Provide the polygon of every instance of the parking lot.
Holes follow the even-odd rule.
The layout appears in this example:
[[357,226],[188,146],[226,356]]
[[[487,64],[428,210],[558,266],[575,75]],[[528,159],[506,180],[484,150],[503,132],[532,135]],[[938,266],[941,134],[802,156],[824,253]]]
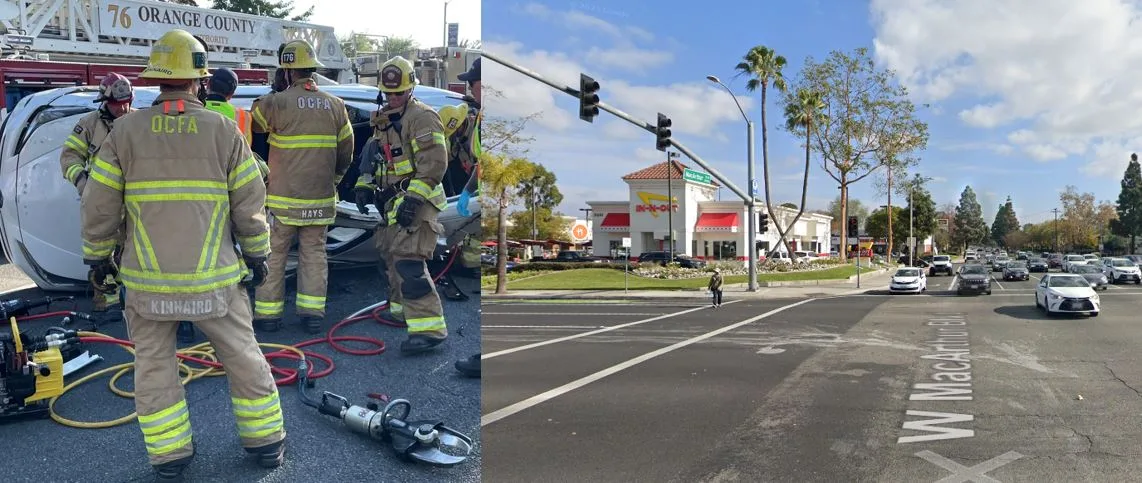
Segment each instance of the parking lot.
[[485,380],[483,416],[484,472],[489,481],[1128,481],[1142,469],[1135,442],[1142,438],[1142,355],[1138,313],[1142,313],[1142,290],[1136,285],[1112,285],[1103,293],[1101,317],[1047,316],[1035,308],[1032,294],[1037,280],[994,283],[993,295],[955,296],[954,277],[933,277],[924,295],[887,295],[887,277],[861,294],[840,297],[734,300],[715,310],[701,300],[547,303],[542,301],[488,302],[484,305]]
[[[380,355],[355,355],[338,352],[325,343],[303,348],[332,358],[336,367],[328,377],[317,379],[309,394],[320,399],[322,390],[338,394],[361,407],[370,401],[367,394],[376,393],[411,401],[411,419],[439,419],[476,440],[472,458],[460,467],[434,468],[399,461],[389,445],[349,431],[343,423],[301,403],[296,384],[279,387],[288,438],[285,465],[271,472],[258,468],[239,447],[225,377],[209,377],[191,381],[186,387],[197,452],[187,480],[205,482],[308,481],[318,478],[333,481],[480,481],[481,455],[480,429],[477,421],[480,407],[480,379],[463,378],[453,367],[454,362],[480,351],[479,297],[476,279],[457,278],[458,285],[471,296],[467,301],[444,301],[450,336],[440,352],[405,358],[398,351],[406,331],[367,320],[344,327],[334,335],[379,338],[386,346]],[[0,425],[0,447],[6,456],[0,462],[4,482],[81,481],[122,482],[152,480],[139,427],[133,422],[105,429],[73,428],[48,419]],[[331,272],[326,327],[362,308],[386,298],[385,283],[374,269]],[[64,393],[55,406],[61,416],[78,421],[108,421],[133,413],[133,401],[113,394],[108,387],[108,375]],[[66,379],[67,384],[98,370],[131,361],[131,355],[117,346],[87,343],[87,349],[105,359]],[[293,344],[318,337],[305,334],[287,308],[286,326],[278,333],[259,333],[259,342]],[[125,324],[120,320],[100,326],[100,333],[126,339]],[[21,323],[22,330],[38,333],[59,322],[59,318]],[[368,350],[377,346],[352,341],[340,343],[351,349]],[[32,289],[6,295],[11,298],[41,296],[40,291]],[[294,370],[297,363],[287,359],[275,359],[273,365]],[[122,389],[132,390],[130,373],[117,383]],[[292,308],[293,280],[287,284],[287,306]],[[88,310],[88,300],[78,300],[77,310]],[[52,310],[71,308],[61,303]],[[318,371],[327,366],[316,361]]]

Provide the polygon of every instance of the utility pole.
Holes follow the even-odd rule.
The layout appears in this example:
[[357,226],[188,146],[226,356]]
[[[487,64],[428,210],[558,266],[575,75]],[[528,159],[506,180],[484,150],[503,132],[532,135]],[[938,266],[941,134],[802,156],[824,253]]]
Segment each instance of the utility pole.
[[674,260],[674,247],[675,243],[673,226],[672,222],[673,204],[674,203],[672,191],[672,174],[674,166],[674,158],[679,157],[679,153],[671,151],[667,151],[667,170],[668,198],[667,202],[668,218],[668,227],[667,236],[669,240],[669,246],[668,250],[669,256],[668,260],[671,264]]
[[579,211],[581,211],[585,212],[585,220],[589,225],[591,222],[590,215],[593,210],[592,208],[580,208]]
[[537,214],[537,198],[536,183],[534,179],[531,184],[531,197],[532,225],[532,240],[538,240]]
[[451,0],[446,0],[444,3],[443,28],[443,36],[444,42],[442,45],[444,53],[443,58],[440,60],[439,67],[437,74],[437,88],[446,89],[448,85],[447,68],[448,55],[449,51],[448,36],[447,7]]
[[890,261],[893,254],[893,223],[894,213],[892,207],[892,165],[888,163],[887,170],[887,189],[888,193],[887,198],[887,229],[888,237],[886,254]]
[[914,258],[915,256],[915,249],[916,241],[914,237],[914,227],[913,220],[914,214],[913,191],[915,186],[914,184],[909,186],[909,243],[910,247],[909,260],[909,266],[914,268],[915,264]]
[[1056,208],[1051,211],[1054,213],[1054,228],[1055,234],[1054,238],[1055,238],[1054,244],[1056,253],[1059,253],[1059,248],[1058,237],[1059,233],[1058,226],[1058,218],[1059,210],[1060,209]]
[[447,10],[450,0],[444,2],[443,28],[443,38],[444,40],[442,45],[447,49],[448,45],[448,33]]

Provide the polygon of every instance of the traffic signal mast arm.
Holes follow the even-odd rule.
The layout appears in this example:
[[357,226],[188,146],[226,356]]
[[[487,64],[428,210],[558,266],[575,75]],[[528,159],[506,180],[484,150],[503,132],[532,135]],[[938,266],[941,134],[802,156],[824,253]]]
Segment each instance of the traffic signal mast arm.
[[[666,145],[657,145],[660,151],[672,146],[708,172],[727,188],[747,203],[750,198],[747,194],[692,151],[677,141],[669,137],[667,132]],[[579,89],[551,81],[528,69],[501,58],[484,50],[481,56],[549,86],[554,89],[581,100],[584,100]],[[660,135],[659,126],[636,118],[622,111],[598,100],[592,107],[596,107],[600,110],[608,112],[650,133],[655,134],[657,139]],[[597,89],[598,83],[588,76],[581,75],[580,82],[594,83],[591,87]],[[580,112],[580,118],[590,121],[594,113]],[[764,204],[764,200],[753,198],[755,202]],[[660,120],[666,117],[659,113]],[[588,94],[594,93],[590,88]],[[585,106],[581,106],[581,112]]]

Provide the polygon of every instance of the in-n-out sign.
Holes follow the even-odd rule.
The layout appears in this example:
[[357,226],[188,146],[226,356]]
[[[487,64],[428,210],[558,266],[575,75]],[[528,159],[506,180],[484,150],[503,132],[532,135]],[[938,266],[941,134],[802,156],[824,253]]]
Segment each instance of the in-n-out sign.
[[670,209],[677,212],[679,208],[677,204],[677,198],[670,199],[665,195],[655,193],[643,192],[638,192],[637,195],[642,203],[635,206],[635,212],[649,212],[652,216],[657,218],[660,212],[665,212]]

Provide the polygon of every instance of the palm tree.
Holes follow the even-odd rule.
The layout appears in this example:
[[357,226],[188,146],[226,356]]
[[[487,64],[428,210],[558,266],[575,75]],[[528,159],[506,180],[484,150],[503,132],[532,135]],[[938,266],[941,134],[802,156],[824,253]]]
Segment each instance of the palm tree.
[[[734,68],[739,72],[735,77],[742,75],[753,76],[746,84],[747,91],[752,92],[760,88],[761,92],[761,125],[764,187],[766,211],[781,235],[782,231],[772,209],[767,142],[767,126],[766,121],[768,88],[771,86],[783,93],[787,91],[787,85],[782,72],[787,63],[786,59],[778,54],[772,49],[765,46],[755,46],[743,57],[743,61]],[[786,252],[791,252],[782,234],[780,242],[785,248]],[[767,258],[778,250],[775,245],[767,254]]]
[[[805,211],[808,181],[810,169],[811,141],[812,129],[816,122],[823,116],[826,105],[820,92],[805,88],[797,89],[794,97],[786,101],[784,109],[785,127],[790,133],[797,133],[803,129],[805,138],[805,168],[803,178],[802,195],[799,210],[787,227],[791,228],[795,225]],[[785,243],[785,233],[780,224],[774,223],[783,244]]]

